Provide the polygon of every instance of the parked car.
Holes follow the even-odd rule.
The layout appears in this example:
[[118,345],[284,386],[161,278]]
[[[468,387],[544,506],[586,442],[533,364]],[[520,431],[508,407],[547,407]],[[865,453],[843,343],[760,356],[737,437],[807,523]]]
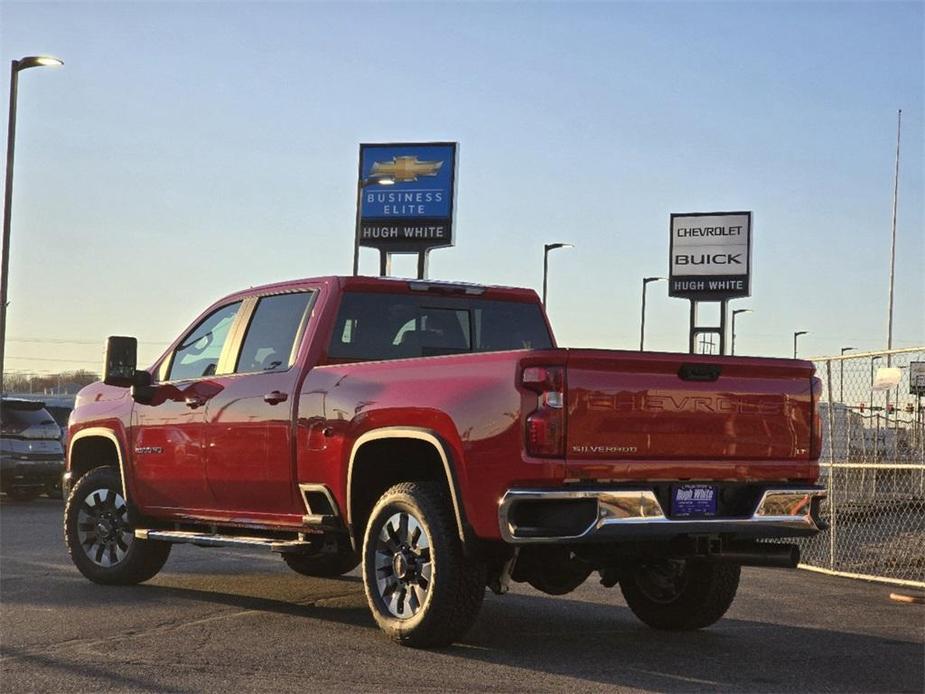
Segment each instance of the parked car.
[[443,645],[458,639],[476,619],[486,587],[503,594],[511,581],[523,581],[553,596],[571,592],[596,571],[606,587],[619,584],[629,606],[643,622],[660,629],[698,629],[720,620],[736,596],[741,565],[796,566],[798,546],[760,540],[813,535],[820,530],[818,473],[820,384],[809,361],[558,348],[535,291],[523,289],[360,277],[329,277],[251,288],[222,299],[202,313],[148,370],[137,370],[134,338],[109,338],[104,380],[80,391],[70,423],[65,522],[68,547],[75,565],[90,581],[127,585],[150,579],[165,565],[172,543],[257,547],[278,552],[293,571],[312,576],[338,576],[360,566],[369,607],[380,628],[401,645]]
[[60,489],[61,477],[64,470],[64,450],[61,439],[61,429],[41,401],[12,398],[3,398],[0,402],[0,420],[2,424],[0,431],[0,489],[10,497],[21,500],[31,500],[56,487]]
[[[61,431],[60,439],[62,447],[62,450],[66,450],[66,440],[68,428],[68,422],[70,414],[73,408],[69,405],[53,404],[46,401],[45,408],[54,419]],[[47,489],[46,493],[49,498],[60,499],[63,497],[63,493],[61,476],[59,475]]]

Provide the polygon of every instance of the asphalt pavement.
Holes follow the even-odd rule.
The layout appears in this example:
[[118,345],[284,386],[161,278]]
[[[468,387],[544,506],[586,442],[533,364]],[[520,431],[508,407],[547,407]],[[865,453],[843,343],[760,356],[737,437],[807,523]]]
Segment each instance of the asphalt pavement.
[[637,623],[617,589],[605,589],[593,578],[567,597],[552,598],[519,583],[503,598],[488,593],[477,624],[460,644],[437,651],[418,651],[394,646],[374,627],[356,573],[338,580],[304,578],[289,570],[276,554],[176,546],[163,571],[149,583],[133,587],[103,587],[86,581],[71,564],[61,537],[62,503],[45,499],[22,504],[0,496],[0,688],[5,692],[129,691],[226,692],[265,691],[525,691],[922,692],[925,687],[925,606],[894,603],[888,596],[896,588],[798,571],[746,568],[736,601],[726,618],[712,628],[692,633],[661,633]]

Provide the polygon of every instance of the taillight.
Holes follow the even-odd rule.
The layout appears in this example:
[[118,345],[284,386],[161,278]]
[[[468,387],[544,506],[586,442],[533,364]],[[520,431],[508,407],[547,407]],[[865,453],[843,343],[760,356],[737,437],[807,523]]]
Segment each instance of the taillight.
[[526,419],[526,450],[529,455],[543,457],[563,457],[565,446],[565,418],[564,367],[529,367],[524,369],[522,376],[523,386],[537,393],[537,407]]

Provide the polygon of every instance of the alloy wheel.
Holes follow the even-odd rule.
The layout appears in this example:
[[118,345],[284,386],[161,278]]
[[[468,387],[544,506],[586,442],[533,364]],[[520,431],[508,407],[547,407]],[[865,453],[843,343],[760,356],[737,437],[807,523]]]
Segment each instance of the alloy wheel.
[[654,603],[663,604],[669,604],[675,601],[680,596],[688,582],[688,573],[686,569],[686,562],[682,560],[667,560],[653,563],[647,563],[637,566],[634,572],[634,577],[636,584],[645,596]]
[[79,542],[89,559],[99,566],[107,568],[115,566],[124,559],[134,540],[133,533],[126,520],[127,509],[125,501],[121,494],[111,489],[100,488],[87,495],[78,510],[77,531]]
[[375,576],[378,593],[381,602],[392,616],[401,619],[409,619],[419,612],[426,602],[432,583],[431,539],[423,524],[411,513],[401,511],[393,514],[386,520],[377,536],[375,550]]

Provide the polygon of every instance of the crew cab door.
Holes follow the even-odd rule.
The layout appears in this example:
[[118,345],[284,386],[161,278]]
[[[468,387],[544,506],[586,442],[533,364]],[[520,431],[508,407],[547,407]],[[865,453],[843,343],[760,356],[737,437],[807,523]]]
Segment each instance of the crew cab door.
[[243,302],[237,301],[217,308],[195,325],[178,343],[173,352],[161,366],[151,403],[135,403],[133,410],[133,471],[139,503],[142,507],[189,511],[214,508],[214,501],[206,477],[203,444],[206,403],[221,390],[215,376],[229,359],[229,336]]
[[232,372],[217,378],[222,389],[207,402],[205,414],[205,454],[207,479],[218,509],[229,514],[229,518],[252,517],[268,520],[285,520],[284,516],[304,514],[304,506],[298,496],[295,482],[293,425],[295,408],[298,402],[298,382],[300,374],[296,359],[301,337],[304,333],[315,294],[311,289],[251,298],[247,300],[235,344]]

